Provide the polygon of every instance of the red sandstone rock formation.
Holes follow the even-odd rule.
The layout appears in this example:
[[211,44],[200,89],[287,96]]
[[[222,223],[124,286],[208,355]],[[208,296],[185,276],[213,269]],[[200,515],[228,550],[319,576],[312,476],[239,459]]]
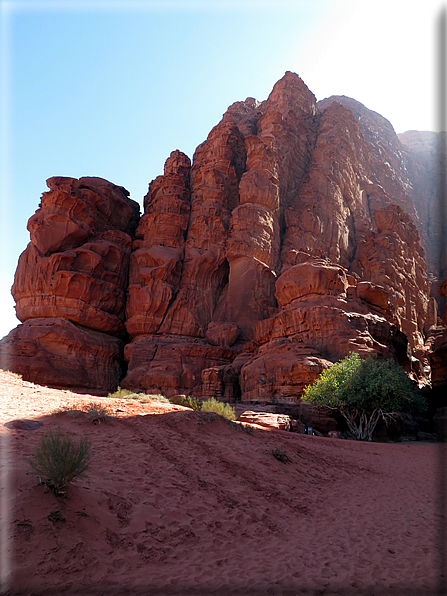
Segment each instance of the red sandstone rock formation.
[[32,319],[17,327],[0,342],[0,350],[7,359],[8,367],[22,375],[24,379],[49,386],[62,388],[67,387],[75,391],[92,393],[102,395],[115,390],[122,374],[122,364],[124,343],[120,338],[86,328],[66,319],[49,317]]
[[[428,332],[427,349],[430,359],[432,388],[437,406],[445,406],[445,398],[447,391],[447,305],[444,309],[442,319],[436,324],[431,327]],[[439,292],[442,297],[447,298],[447,279],[439,286]]]
[[184,259],[185,233],[189,223],[190,207],[190,192],[189,188],[190,168],[190,159],[184,154],[176,150],[166,162],[164,176],[160,176],[150,184],[149,191],[144,200],[145,212],[136,231],[137,240],[133,243],[129,279],[128,299],[126,313],[126,328],[131,337],[158,332],[169,306],[177,293]]
[[366,297],[376,303],[383,299],[383,290],[368,283],[362,299],[357,293],[357,287],[349,284],[347,272],[343,267],[331,265],[324,261],[303,262],[286,270],[278,279],[276,296],[281,309],[278,314],[257,324],[254,342],[259,346],[254,356],[241,369],[242,401],[260,401],[280,403],[296,401],[305,386],[313,382],[323,369],[354,351],[364,356],[378,354],[386,358],[394,358],[405,364],[407,357],[407,337],[385,318],[382,306],[365,300]]
[[136,241],[131,266],[127,329],[134,340],[126,348],[125,356],[128,363],[128,373],[121,386],[150,391],[163,391],[169,393],[190,392],[201,385],[201,373],[203,369],[233,360],[238,351],[226,349],[236,340],[235,328],[220,341],[216,335],[210,343],[204,339],[207,334],[213,338],[211,324],[217,301],[228,280],[228,262],[225,257],[225,238],[231,211],[238,202],[238,177],[245,161],[243,138],[236,127],[230,124],[223,124],[212,131],[207,141],[196,150],[194,167],[189,172],[189,159],[181,152],[174,152],[166,162],[165,173],[153,182],[145,199],[145,212],[137,232],[144,242]]
[[12,292],[16,302],[17,317],[25,324],[16,328],[0,343],[0,350],[13,370],[36,382],[48,384],[106,391],[114,389],[120,378],[125,334],[124,320],[132,237],[139,215],[139,205],[128,198],[126,190],[102,179],[85,177],[78,180],[71,178],[55,177],[46,181],[50,191],[43,194],[39,208],[28,224],[31,241],[19,260]]
[[312,257],[327,258],[332,263],[341,265],[360,280],[370,281],[384,288],[392,305],[392,319],[407,336],[413,348],[423,345],[422,327],[426,317],[428,302],[428,286],[424,253],[421,247],[417,230],[410,217],[400,205],[412,207],[411,197],[407,195],[405,184],[388,184],[390,195],[385,191],[386,174],[381,175],[378,159],[366,141],[362,130],[351,111],[336,102],[329,102],[321,117],[318,135],[308,175],[299,193],[299,199],[286,211],[286,229],[283,250],[283,261],[286,266]]
[[[424,346],[425,334],[436,325],[436,305],[429,301],[429,285],[423,245],[430,250],[429,236],[415,195],[425,184],[422,176],[412,181],[407,167],[411,160],[388,121],[353,100],[339,96],[318,102],[297,74],[286,73],[262,104],[252,98],[233,104],[195,153],[192,166],[187,156],[175,150],[166,162],[164,175],[151,182],[133,244],[130,237],[136,224],[134,205],[117,186],[91,179],[56,179],[39,215],[30,220],[31,244],[20,261],[13,292],[23,320],[58,317],[87,333],[89,329],[113,341],[101,353],[116,354],[115,338],[131,338],[124,351],[128,371],[120,385],[137,390],[192,393],[224,399],[285,403],[298,401],[304,385],[312,382],[324,368],[351,352],[397,359],[419,382],[427,382],[430,347]],[[41,271],[39,280],[28,281],[30,269]],[[104,356],[104,377],[110,378],[108,357]],[[39,352],[39,332],[32,331],[34,344]],[[48,235],[43,228],[50,221],[55,234]]]
[[[439,300],[438,288],[440,284],[447,276],[447,244],[445,240],[446,210],[445,201],[442,197],[442,184],[441,177],[445,175],[446,133],[408,131],[398,136],[405,150],[403,156],[413,191],[414,203],[418,213],[421,237],[427,254],[427,264],[429,275],[432,281],[432,296]],[[444,306],[444,301],[440,301],[441,311]]]

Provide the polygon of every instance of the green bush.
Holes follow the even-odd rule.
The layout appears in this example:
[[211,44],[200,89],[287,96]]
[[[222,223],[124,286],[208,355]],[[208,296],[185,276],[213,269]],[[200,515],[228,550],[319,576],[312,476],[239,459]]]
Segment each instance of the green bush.
[[201,411],[214,412],[220,415],[229,420],[234,421],[236,418],[235,410],[229,404],[218,401],[214,397],[203,402],[202,404]]
[[169,400],[164,396],[160,394],[149,394],[141,393],[137,394],[134,394],[137,396],[132,398],[139,400],[137,401],[143,402],[158,401],[166,403],[169,403]]
[[305,387],[302,400],[318,406],[339,411],[346,420],[349,429],[358,440],[370,440],[378,421],[382,418],[387,425],[393,419],[405,413],[411,414],[424,411],[427,407],[424,399],[416,393],[409,378],[403,369],[392,360],[379,360],[375,358],[361,359],[357,353],[351,353],[347,357],[323,371],[319,378],[311,385]]
[[108,394],[108,398],[129,399],[135,399],[142,402],[147,402],[155,400],[168,403],[170,401],[164,396],[160,394],[147,394],[142,392],[138,393],[132,391],[127,389],[123,389],[119,386],[116,391]]
[[32,470],[40,476],[43,481],[55,494],[59,496],[63,494],[66,488],[75,478],[82,477],[88,469],[91,459],[91,445],[87,438],[82,437],[78,445],[73,439],[68,436],[61,435],[60,430],[50,431],[50,432],[43,436],[36,451],[29,461]]
[[190,408],[196,411],[200,411],[202,407],[202,402],[198,399],[192,396],[178,395],[171,398],[170,401],[172,404],[179,405]]
[[114,393],[109,393],[107,397],[110,398],[127,398],[130,396],[128,395],[133,395],[135,394],[131,391],[126,389],[122,389],[119,385],[117,389]]

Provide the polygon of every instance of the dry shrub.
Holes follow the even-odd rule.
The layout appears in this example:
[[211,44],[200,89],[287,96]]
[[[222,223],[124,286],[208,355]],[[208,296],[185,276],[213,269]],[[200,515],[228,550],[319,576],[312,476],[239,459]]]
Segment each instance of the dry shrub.
[[129,397],[129,395],[136,395],[134,394],[130,390],[124,389],[123,389],[119,386],[118,386],[116,391],[112,393],[109,393],[107,397],[110,398],[118,398],[125,399]]
[[65,490],[74,479],[81,477],[85,474],[89,466],[91,459],[91,445],[89,441],[86,437],[82,437],[78,443],[74,441],[71,437],[61,434],[58,428],[47,433],[43,436],[37,449],[29,461],[32,470],[37,473],[43,482],[58,496],[63,495]]
[[277,448],[273,449],[272,454],[277,460],[283,463],[288,463],[291,461],[290,459],[285,452],[283,452],[280,448]]
[[141,394],[137,394],[136,400],[137,399],[142,402],[146,402],[153,401],[153,400],[162,402],[167,403],[169,403],[169,400],[164,396],[160,394],[149,394],[139,393]]
[[78,409],[75,403],[71,405],[64,405],[52,411],[53,414],[65,414],[73,418],[77,418],[78,417],[82,414],[82,410]]
[[99,403],[90,402],[83,410],[88,420],[94,423],[110,422],[111,412],[110,410]]

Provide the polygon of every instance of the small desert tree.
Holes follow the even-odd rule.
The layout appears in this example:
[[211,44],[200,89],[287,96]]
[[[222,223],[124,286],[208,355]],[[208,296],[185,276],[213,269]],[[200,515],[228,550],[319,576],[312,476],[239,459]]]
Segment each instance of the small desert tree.
[[379,360],[375,358],[361,359],[358,354],[352,353],[325,370],[313,384],[305,387],[302,400],[323,408],[339,411],[346,420],[350,431],[357,440],[372,440],[372,435],[379,420],[383,419],[386,423],[405,413],[411,414],[424,411],[426,407],[425,399],[414,391],[412,383],[403,369],[392,360]]

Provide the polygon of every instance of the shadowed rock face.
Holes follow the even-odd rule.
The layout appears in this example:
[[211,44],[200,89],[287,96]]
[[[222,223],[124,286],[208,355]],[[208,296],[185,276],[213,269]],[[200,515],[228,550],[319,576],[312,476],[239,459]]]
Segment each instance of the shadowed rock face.
[[447,216],[445,200],[442,196],[442,188],[445,188],[447,141],[447,136],[445,132],[437,133],[432,132],[408,131],[398,136],[405,150],[404,157],[405,164],[410,177],[413,190],[414,201],[418,214],[418,226],[427,257],[427,264],[431,285],[431,296],[437,300],[440,314],[446,303],[445,296],[441,297],[438,291],[440,284],[447,276],[447,243],[445,239],[446,235]]
[[[31,243],[20,260],[13,291],[22,321],[58,317],[108,338],[110,355],[123,350],[128,372],[120,385],[135,390],[193,394],[246,401],[297,402],[304,386],[312,382],[322,370],[350,352],[396,359],[421,383],[427,383],[430,347],[424,343],[427,332],[438,324],[435,299],[431,300],[424,246],[430,263],[435,263],[420,206],[420,194],[425,191],[423,175],[412,180],[411,158],[386,120],[350,98],[334,97],[318,102],[297,74],[286,73],[262,104],[252,98],[233,104],[195,153],[193,161],[177,150],[167,159],[163,175],[152,181],[144,201],[145,212],[137,225],[135,205],[120,188],[99,179],[54,179],[38,213],[30,220]],[[38,344],[40,331],[33,331],[33,341]],[[29,271],[41,272],[31,279]],[[434,264],[430,276],[435,282]]]
[[[445,306],[443,311],[442,320],[438,320],[438,323],[431,326],[428,331],[427,346],[427,351],[430,357],[430,362],[432,374],[431,376],[434,399],[437,407],[446,407],[447,371],[447,306]],[[444,299],[447,298],[447,278],[439,287],[439,293]]]
[[67,387],[80,392],[88,392],[96,395],[114,391],[121,377],[124,343],[120,338],[89,329],[62,318],[39,318],[31,319],[20,325],[1,341],[0,348],[7,357],[11,367],[29,381],[54,387]]

